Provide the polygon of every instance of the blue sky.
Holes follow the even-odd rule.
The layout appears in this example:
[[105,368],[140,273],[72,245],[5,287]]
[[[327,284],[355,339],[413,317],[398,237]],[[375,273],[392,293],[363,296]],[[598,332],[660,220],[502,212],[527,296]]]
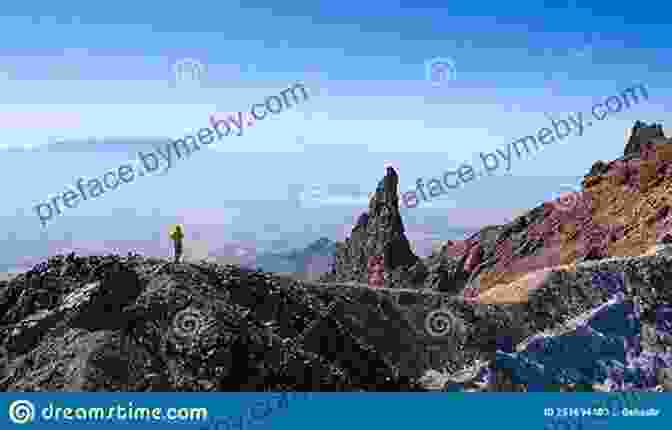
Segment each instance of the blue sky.
[[[100,223],[129,225],[121,229],[135,237],[147,232],[130,220],[134,216],[180,218],[195,226],[222,224],[227,240],[235,232],[256,231],[261,239],[269,222],[318,236],[321,225],[334,225],[365,208],[366,194],[373,191],[388,162],[398,168],[401,191],[414,188],[416,178],[437,176],[484,151],[492,151],[550,124],[544,112],[560,118],[574,111],[588,111],[592,105],[638,82],[649,88],[649,100],[591,127],[581,136],[572,136],[526,159],[515,161],[509,176],[485,179],[413,210],[421,231],[423,214],[445,214],[447,224],[459,226],[492,221],[472,215],[485,209],[496,218],[550,198],[556,189],[584,175],[595,160],[619,157],[625,144],[626,132],[636,119],[661,123],[671,135],[669,78],[672,67],[669,42],[669,14],[659,2],[622,3],[604,2],[523,2],[492,4],[469,2],[276,2],[129,2],[100,3],[72,2],[4,5],[0,25],[5,36],[0,41],[0,151],[0,179],[5,184],[1,212],[10,240],[44,240],[69,234],[79,241],[100,241],[114,230],[100,229]],[[68,210],[43,229],[33,211],[34,205],[66,189],[79,177],[96,177],[136,156],[136,151],[159,139],[176,138],[208,125],[208,115],[245,110],[297,82],[305,82],[312,97],[301,105],[258,123],[239,137],[231,137],[179,163],[165,175],[142,178]],[[316,206],[298,208],[293,201],[285,212],[272,209],[288,202],[298,186],[325,189],[339,185],[362,190],[359,197],[323,194]],[[436,88],[427,81],[425,63],[435,57],[450,58],[455,64],[455,78]],[[205,65],[200,82],[176,82],[173,65],[186,57]],[[70,150],[21,152],[16,149],[41,147],[63,141]],[[99,142],[90,149],[82,148],[92,137]],[[249,205],[265,202],[268,212]]]

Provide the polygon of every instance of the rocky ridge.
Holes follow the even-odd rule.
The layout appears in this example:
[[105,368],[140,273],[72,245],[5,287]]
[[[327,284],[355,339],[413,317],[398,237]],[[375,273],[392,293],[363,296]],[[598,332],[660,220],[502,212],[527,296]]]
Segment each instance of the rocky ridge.
[[665,138],[661,126],[656,124],[650,126],[638,121],[633,128],[622,158],[609,162],[597,161],[584,179],[582,191],[566,194],[556,201],[547,202],[534,208],[506,225],[487,227],[462,242],[447,243],[440,252],[428,259],[430,287],[451,291],[461,291],[468,296],[481,296],[492,288],[507,289],[510,284],[527,276],[529,288],[537,288],[550,268],[562,266],[570,267],[578,262],[621,256],[634,256],[647,254],[667,234],[672,236],[672,203],[669,198],[672,182],[672,139]]
[[[9,391],[250,391],[276,390],[311,391],[413,390],[418,388],[399,366],[390,356],[398,346],[376,343],[362,327],[362,322],[376,317],[389,327],[390,317],[382,307],[353,311],[347,295],[309,293],[303,285],[291,279],[233,266],[222,266],[206,263],[177,265],[138,256],[79,257],[72,255],[55,257],[0,287],[0,344],[5,354],[0,373],[0,390]],[[391,329],[401,335],[410,328],[399,325],[397,319]],[[372,345],[381,345],[382,351]]]

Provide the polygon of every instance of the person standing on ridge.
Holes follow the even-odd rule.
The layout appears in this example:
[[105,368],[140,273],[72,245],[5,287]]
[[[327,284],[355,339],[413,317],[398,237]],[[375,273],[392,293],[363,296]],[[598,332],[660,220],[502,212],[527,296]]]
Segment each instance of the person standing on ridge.
[[170,233],[170,237],[174,243],[174,262],[179,263],[182,255],[183,247],[183,240],[184,236],[181,224],[176,224],[172,229]]

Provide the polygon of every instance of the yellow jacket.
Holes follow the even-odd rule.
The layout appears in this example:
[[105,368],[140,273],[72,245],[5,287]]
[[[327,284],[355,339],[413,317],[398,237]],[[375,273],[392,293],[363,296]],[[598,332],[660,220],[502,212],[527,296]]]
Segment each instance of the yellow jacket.
[[170,238],[174,240],[182,240],[184,237],[182,226],[178,224],[173,227],[170,232]]

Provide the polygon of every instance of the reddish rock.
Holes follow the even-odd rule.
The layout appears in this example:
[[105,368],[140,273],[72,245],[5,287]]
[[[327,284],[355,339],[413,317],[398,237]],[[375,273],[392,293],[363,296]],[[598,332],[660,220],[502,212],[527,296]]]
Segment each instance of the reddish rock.
[[657,243],[664,244],[672,244],[672,230],[666,230],[668,231],[663,231],[658,237],[657,239]]
[[445,248],[445,253],[447,257],[460,257],[466,254],[472,246],[472,240],[460,240],[458,241],[451,241],[446,243]]
[[656,222],[661,221],[668,217],[670,214],[670,206],[666,205],[657,210],[656,215]]
[[482,255],[480,244],[476,243],[469,249],[469,253],[465,262],[464,266],[464,270],[469,273],[473,271],[481,262],[481,253]]
[[367,266],[368,270],[368,285],[372,287],[380,287],[384,286],[384,275],[385,271],[384,264],[384,260],[383,256],[371,256],[368,260]]

